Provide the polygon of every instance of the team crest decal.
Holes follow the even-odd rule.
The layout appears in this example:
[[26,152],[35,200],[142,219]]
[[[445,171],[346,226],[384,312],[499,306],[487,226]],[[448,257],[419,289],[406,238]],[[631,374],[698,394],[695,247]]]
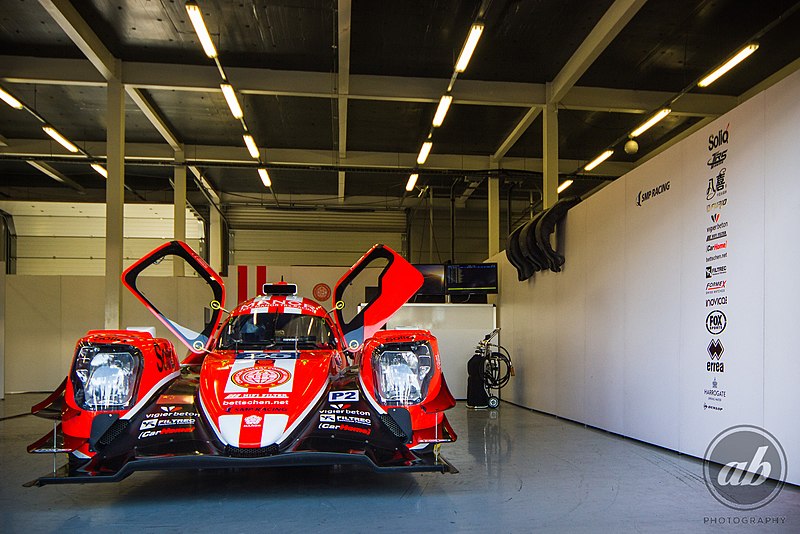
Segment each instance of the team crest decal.
[[231,381],[240,387],[252,389],[265,389],[275,387],[283,384],[287,382],[291,379],[291,373],[283,368],[275,367],[253,367],[240,370],[231,375]]

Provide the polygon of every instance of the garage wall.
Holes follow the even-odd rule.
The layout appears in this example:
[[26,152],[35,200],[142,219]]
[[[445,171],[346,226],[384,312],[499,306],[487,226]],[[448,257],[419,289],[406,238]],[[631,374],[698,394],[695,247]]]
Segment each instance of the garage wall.
[[[537,273],[532,280],[520,283],[503,253],[496,257],[502,278],[497,313],[503,342],[514,354],[517,373],[504,396],[516,403],[700,457],[714,435],[735,424],[755,424],[773,432],[787,452],[790,482],[800,483],[800,428],[800,398],[795,393],[800,364],[796,355],[800,340],[795,318],[800,287],[794,272],[800,258],[800,245],[795,235],[800,225],[800,201],[797,194],[796,142],[800,134],[800,73],[796,73],[615,182],[571,210],[559,230],[567,260],[563,273]],[[711,333],[706,326],[710,313],[726,315],[725,329]],[[713,340],[725,347],[719,359],[711,357],[708,347]]]
[[[82,276],[6,275],[5,280],[5,328],[0,328],[5,333],[5,392],[46,391],[54,389],[63,379],[70,365],[76,341],[91,329],[102,329],[104,320],[104,277]],[[207,307],[212,297],[204,282],[197,277],[171,277],[153,276],[142,279],[139,285],[149,295],[155,295],[154,301],[168,316],[173,317],[181,324],[197,330],[201,329]],[[325,282],[332,289],[347,269],[342,267],[308,267],[267,265],[267,281],[276,281],[282,278],[298,284],[299,294],[311,297],[314,285]],[[123,291],[122,327],[155,326],[157,335],[171,340],[180,354],[187,353],[182,344],[127,291]],[[368,268],[344,296],[348,308],[355,308],[364,298],[364,286],[376,284],[379,269]],[[226,305],[229,309],[237,304],[238,268],[231,266],[231,276],[224,278],[226,289]],[[255,284],[251,280],[249,297],[254,296]],[[352,265],[359,255],[350,259]],[[255,269],[247,269],[254,276]],[[4,324],[0,315],[0,327]]]
[[[105,204],[87,203],[0,201],[0,209],[12,215],[17,236],[16,253],[16,273],[27,275],[51,274],[68,275],[103,275],[105,270]],[[173,236],[174,226],[173,206],[169,205],[145,204],[125,204],[125,213],[123,251],[125,267]],[[187,208],[186,215],[186,241],[196,250],[200,250],[200,244],[204,234],[203,223]],[[171,266],[164,264],[153,270],[165,275],[172,275]]]

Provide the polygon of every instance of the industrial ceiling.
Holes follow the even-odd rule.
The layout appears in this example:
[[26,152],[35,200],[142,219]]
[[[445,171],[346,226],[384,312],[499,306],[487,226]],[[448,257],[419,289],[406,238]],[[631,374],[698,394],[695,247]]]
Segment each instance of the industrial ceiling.
[[[127,92],[125,125],[127,201],[171,202],[175,149],[181,149],[194,174],[190,202],[290,207],[305,202],[355,208],[371,205],[395,210],[403,205],[409,173],[419,173],[418,186],[461,198],[486,196],[485,176],[500,175],[502,192],[526,198],[541,190],[543,159],[543,107],[554,104],[558,119],[558,169],[562,180],[574,179],[570,194],[583,194],[635,167],[737,105],[740,101],[800,67],[800,3],[795,1],[743,2],[736,0],[333,0],[197,0],[227,78],[238,95],[248,130],[259,147],[259,162],[250,157],[242,139],[242,122],[233,118],[220,87],[220,68],[205,54],[182,0],[2,0],[0,12],[0,86],[40,117],[0,104],[0,198],[21,200],[104,201],[104,178],[90,168],[86,156],[69,154],[42,131],[42,118],[102,165],[106,148],[106,70],[121,60],[121,78]],[[752,41],[760,45],[751,57],[707,88],[698,88],[696,82]],[[454,65],[473,23],[485,28],[467,69],[454,78]],[[628,155],[622,148],[631,131],[667,104],[673,112],[637,138],[639,151]],[[450,84],[453,101],[441,127],[431,129],[431,120]],[[606,149],[615,151],[607,161],[588,173],[582,167]],[[425,164],[416,164],[418,151],[430,132],[433,147]],[[66,179],[60,183],[27,161],[41,162]],[[255,169],[267,167],[273,185],[266,189]]]

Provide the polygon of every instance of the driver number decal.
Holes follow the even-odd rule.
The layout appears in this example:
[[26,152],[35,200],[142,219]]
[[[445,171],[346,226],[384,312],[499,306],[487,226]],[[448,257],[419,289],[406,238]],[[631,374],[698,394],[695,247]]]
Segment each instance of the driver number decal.
[[288,370],[278,367],[252,367],[237,371],[231,375],[231,381],[241,387],[251,389],[263,389],[272,388],[284,384],[290,380],[292,375]]

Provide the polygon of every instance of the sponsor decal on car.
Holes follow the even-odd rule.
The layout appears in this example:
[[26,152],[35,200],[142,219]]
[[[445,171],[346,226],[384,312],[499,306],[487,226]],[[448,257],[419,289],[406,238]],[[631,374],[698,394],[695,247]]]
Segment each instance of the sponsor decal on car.
[[275,366],[270,367],[262,366],[256,366],[237,371],[231,375],[231,381],[235,384],[241,387],[251,389],[266,389],[278,386],[284,384],[290,380],[292,376],[288,370]]
[[339,390],[337,391],[330,391],[328,397],[329,402],[359,402],[359,390]]

